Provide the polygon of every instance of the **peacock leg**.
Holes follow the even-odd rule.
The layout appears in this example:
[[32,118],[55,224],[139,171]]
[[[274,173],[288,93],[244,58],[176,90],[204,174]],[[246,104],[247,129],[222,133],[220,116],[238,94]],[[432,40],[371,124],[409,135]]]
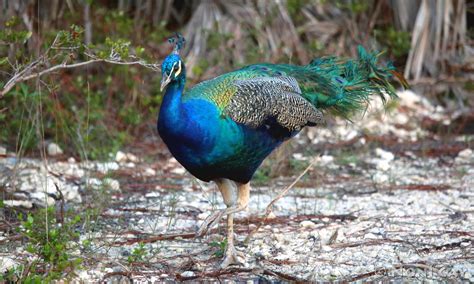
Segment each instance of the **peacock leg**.
[[224,215],[229,214],[229,210],[233,208],[233,206],[236,202],[237,198],[237,190],[234,185],[233,181],[226,179],[218,179],[214,181],[217,185],[222,195],[224,202],[227,207],[226,209],[218,210],[207,217],[204,221],[197,233],[198,236],[202,236],[211,228],[221,220]]
[[217,225],[224,216],[242,211],[246,209],[248,205],[249,190],[250,188],[249,184],[239,184],[238,190],[235,186],[234,182],[230,180],[226,179],[219,179],[215,181],[222,195],[227,208],[220,210],[216,211],[206,218],[200,228],[196,234],[198,236],[202,236],[211,228],[215,225]]
[[215,180],[222,195],[227,208],[216,212],[210,215],[203,223],[197,233],[198,237],[204,235],[208,230],[210,228],[219,222],[223,216],[227,215],[227,244],[224,259],[220,267],[224,268],[231,264],[241,263],[238,260],[238,253],[235,249],[234,244],[233,217],[234,213],[245,210],[248,206],[250,187],[249,183],[243,184],[238,183],[238,189],[231,180],[225,179]]
[[[224,258],[221,264],[221,268],[225,268],[233,264],[241,264],[243,263],[239,260],[239,256],[243,258],[243,254],[236,251],[234,244],[233,216],[234,213],[229,213],[227,216],[227,244]],[[238,189],[238,193],[237,208],[239,208],[239,211],[245,210],[248,206],[250,188],[249,183],[245,184],[240,184]]]

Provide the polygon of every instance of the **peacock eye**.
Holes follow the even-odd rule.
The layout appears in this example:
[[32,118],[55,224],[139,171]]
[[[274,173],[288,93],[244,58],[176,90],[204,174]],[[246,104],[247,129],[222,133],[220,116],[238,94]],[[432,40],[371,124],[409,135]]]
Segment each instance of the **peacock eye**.
[[175,70],[175,71],[179,69],[179,67],[177,63],[176,66],[175,64],[173,69]]

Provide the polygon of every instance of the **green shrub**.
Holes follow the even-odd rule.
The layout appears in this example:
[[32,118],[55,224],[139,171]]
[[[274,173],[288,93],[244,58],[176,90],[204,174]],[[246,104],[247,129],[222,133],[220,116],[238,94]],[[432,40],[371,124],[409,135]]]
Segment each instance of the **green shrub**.
[[[39,278],[42,282],[50,282],[54,280],[67,278],[73,275],[75,270],[79,268],[82,262],[81,258],[73,256],[71,252],[78,247],[77,241],[79,237],[77,227],[81,221],[80,215],[70,216],[57,216],[61,213],[56,214],[55,207],[48,207],[27,215],[26,218],[19,216],[20,219],[25,219],[21,224],[19,231],[25,238],[27,242],[26,250],[38,258],[28,265],[28,269],[21,274],[17,275],[19,282],[32,283],[38,283]],[[12,278],[15,274],[11,272],[6,276]],[[15,269],[16,272],[23,270],[21,266]]]

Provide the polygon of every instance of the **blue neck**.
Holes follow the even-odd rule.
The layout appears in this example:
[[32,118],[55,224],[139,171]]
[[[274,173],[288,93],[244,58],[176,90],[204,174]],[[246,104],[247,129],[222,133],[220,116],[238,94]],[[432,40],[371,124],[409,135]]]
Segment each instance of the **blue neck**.
[[163,100],[161,104],[158,122],[158,130],[161,131],[166,129],[168,130],[175,129],[182,124],[178,123],[182,120],[183,112],[181,105],[181,100],[184,87],[185,83],[185,79],[173,81],[167,86]]
[[166,110],[166,112],[174,113],[176,117],[180,111],[182,92],[183,94],[184,85],[177,82],[171,82],[167,87],[163,99],[161,107],[161,111]]

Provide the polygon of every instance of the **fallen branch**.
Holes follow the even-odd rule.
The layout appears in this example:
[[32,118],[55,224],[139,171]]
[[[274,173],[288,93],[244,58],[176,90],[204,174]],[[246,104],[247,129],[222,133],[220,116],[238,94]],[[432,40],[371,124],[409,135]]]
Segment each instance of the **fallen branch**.
[[333,215],[311,214],[305,214],[307,215],[287,216],[278,216],[274,218],[268,219],[264,216],[265,217],[250,217],[242,219],[237,219],[233,221],[237,224],[241,224],[258,223],[264,222],[266,224],[287,224],[291,221],[295,222],[299,222],[305,220],[320,220],[326,218],[332,220],[338,220],[342,221],[349,220],[354,220],[358,218],[351,214],[339,214]]
[[186,281],[204,278],[217,278],[220,276],[232,274],[237,273],[250,273],[258,275],[258,274],[262,274],[277,277],[283,280],[297,282],[302,283],[306,281],[297,277],[280,272],[267,269],[253,268],[242,268],[237,267],[221,270],[206,272],[202,272],[192,276],[183,276],[177,272],[176,277],[177,281]]
[[435,273],[444,278],[448,278],[442,272],[435,268],[426,264],[427,263],[421,262],[416,262],[418,263],[398,264],[395,265],[391,268],[385,268],[377,269],[373,271],[361,274],[348,278],[343,279],[343,282],[354,282],[377,275],[384,276],[384,275],[389,276],[388,274],[389,272],[401,269],[414,268],[422,269],[422,270],[435,272]]
[[407,241],[396,239],[391,239],[386,238],[382,239],[376,239],[365,241],[346,243],[341,243],[332,245],[332,247],[340,249],[341,248],[359,247],[362,246],[374,246],[383,244],[388,243],[408,243]]
[[[132,279],[132,277],[134,273],[131,271],[127,272],[118,271],[114,272],[110,272],[104,275],[101,280],[100,283],[107,283],[106,280],[107,279],[111,277],[118,276],[126,277],[129,281],[133,282]],[[121,282],[123,281],[118,281]]]
[[[154,236],[151,236],[147,238],[138,238],[128,239],[124,241],[116,241],[111,244],[111,245],[118,246],[125,245],[129,245],[137,243],[151,243],[165,240],[184,239],[191,239],[196,238],[196,232],[186,232],[188,233],[166,234],[162,234]],[[218,232],[218,228],[215,228],[211,230],[209,232],[210,234]],[[240,233],[247,232],[247,230],[235,230],[235,232]],[[138,232],[138,234],[142,234],[144,233]],[[132,231],[128,231],[132,233],[134,232]]]
[[461,241],[457,242],[448,243],[440,245],[434,245],[430,247],[426,247],[424,248],[418,249],[418,252],[425,253],[430,253],[434,251],[444,251],[457,249],[461,247],[462,245],[462,243],[470,243],[468,244],[472,245],[472,239],[462,239]]
[[190,232],[192,233],[171,234],[163,234],[144,239],[142,238],[129,239],[125,241],[118,241],[113,243],[113,245],[130,245],[136,243],[151,243],[164,240],[172,240],[178,238],[186,239],[190,239],[196,237],[196,233],[194,232]]
[[427,184],[411,184],[407,185],[401,185],[395,188],[400,189],[410,190],[429,191],[438,191],[451,189],[451,186],[450,186],[446,184],[437,184],[433,185]]

